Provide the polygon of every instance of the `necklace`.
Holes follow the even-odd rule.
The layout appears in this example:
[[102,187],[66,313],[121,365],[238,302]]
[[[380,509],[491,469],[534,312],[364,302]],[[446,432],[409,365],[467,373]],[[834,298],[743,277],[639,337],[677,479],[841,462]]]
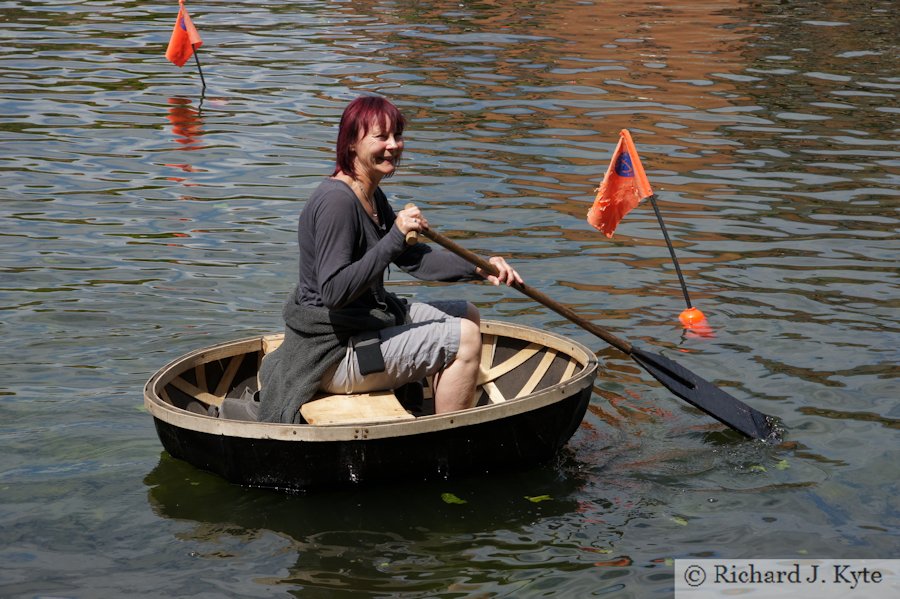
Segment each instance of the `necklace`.
[[373,198],[370,198],[363,188],[361,183],[357,180],[353,179],[352,184],[358,191],[358,196],[363,203],[367,212],[376,223],[380,224],[376,206]]

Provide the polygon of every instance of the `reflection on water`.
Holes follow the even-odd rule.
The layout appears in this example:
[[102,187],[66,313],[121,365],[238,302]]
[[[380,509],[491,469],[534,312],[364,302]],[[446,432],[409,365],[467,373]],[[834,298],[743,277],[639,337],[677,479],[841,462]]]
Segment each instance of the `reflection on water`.
[[183,149],[187,151],[199,150],[204,146],[199,142],[203,134],[202,121],[199,108],[195,109],[191,105],[190,99],[174,97],[169,99],[170,108],[167,118],[172,123],[172,133],[176,136],[175,141],[183,145]]
[[[290,583],[318,596],[350,596],[363,592],[377,592],[385,575],[395,578],[404,592],[434,593],[447,590],[447,577],[475,560],[524,565],[542,557],[553,557],[544,545],[553,528],[546,525],[583,509],[571,495],[584,484],[583,476],[569,459],[524,473],[506,473],[487,480],[464,480],[435,484],[400,484],[369,489],[365,494],[334,492],[292,497],[235,487],[163,454],[156,468],[145,478],[150,506],[159,516],[187,523],[178,538],[205,547],[260,541],[275,532],[282,541],[281,553],[297,561],[270,583]],[[553,551],[590,560],[593,554],[570,541],[557,544]],[[453,502],[443,499],[452,490]]]
[[[0,330],[9,341],[0,386],[0,596],[147,594],[211,593],[250,596],[368,589],[370,594],[578,596],[607,592],[636,597],[670,592],[672,559],[691,555],[889,557],[900,526],[896,501],[898,196],[896,7],[886,0],[818,4],[739,0],[610,3],[590,2],[250,2],[191,4],[191,16],[203,36],[204,99],[192,63],[179,70],[163,58],[176,5],[61,3],[40,0],[3,6],[5,55],[0,56]],[[389,282],[402,295],[468,297],[489,317],[553,329],[596,348],[604,366],[588,416],[560,463],[530,472],[430,486],[300,499],[233,488],[163,457],[148,415],[138,408],[143,381],[169,359],[200,346],[280,328],[280,304],[296,274],[295,221],[301,203],[330,170],[337,119],[347,100],[364,91],[388,94],[409,116],[405,168],[385,186],[393,203],[418,202],[439,229],[477,251],[509,254],[533,286],[628,340],[656,349],[787,425],[786,443],[774,448],[748,443],[668,394],[622,354],[526,298],[489,286],[412,285],[396,271]],[[715,336],[688,336],[676,322],[684,302],[661,234],[649,205],[631,212],[608,241],[583,220],[621,128],[630,129],[659,201],[694,303],[706,313]],[[470,499],[464,506],[440,502],[443,491]]]
[[[182,144],[182,149],[186,151],[193,151],[203,149],[201,138],[203,134],[203,120],[201,116],[199,107],[195,109],[191,105],[191,99],[175,97],[169,99],[170,108],[167,117],[172,125],[171,129],[177,143]],[[187,173],[200,172],[194,166],[188,163],[173,163],[164,165]],[[186,186],[196,185],[186,181],[185,177],[171,176],[168,180],[182,183]]]

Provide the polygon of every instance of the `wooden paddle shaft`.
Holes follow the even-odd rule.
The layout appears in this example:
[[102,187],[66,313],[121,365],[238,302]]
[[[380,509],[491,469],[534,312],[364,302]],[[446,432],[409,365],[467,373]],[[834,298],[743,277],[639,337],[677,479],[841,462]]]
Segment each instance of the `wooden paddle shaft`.
[[[523,283],[513,283],[512,287],[538,302],[549,308],[627,354],[632,355],[632,344],[616,336],[582,317],[566,306],[557,302],[538,290]],[[429,227],[423,234],[446,249],[465,259],[487,273],[496,276],[500,273],[493,265],[483,258],[457,244],[453,241]]]
[[[418,236],[416,231],[408,231],[405,236],[405,241],[407,245],[415,245],[418,241]],[[408,209],[416,206],[412,203],[407,203],[404,207],[404,209]]]

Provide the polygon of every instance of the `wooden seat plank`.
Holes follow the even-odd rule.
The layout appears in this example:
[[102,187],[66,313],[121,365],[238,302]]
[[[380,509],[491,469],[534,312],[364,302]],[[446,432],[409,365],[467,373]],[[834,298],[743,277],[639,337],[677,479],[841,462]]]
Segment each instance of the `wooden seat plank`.
[[329,395],[316,398],[302,405],[300,411],[306,421],[313,425],[363,424],[377,422],[411,420],[416,418],[406,411],[392,391],[382,391],[362,394],[342,395]]
[[265,355],[274,351],[283,343],[283,335],[279,334],[275,334],[273,335],[266,335],[262,337],[262,354]]

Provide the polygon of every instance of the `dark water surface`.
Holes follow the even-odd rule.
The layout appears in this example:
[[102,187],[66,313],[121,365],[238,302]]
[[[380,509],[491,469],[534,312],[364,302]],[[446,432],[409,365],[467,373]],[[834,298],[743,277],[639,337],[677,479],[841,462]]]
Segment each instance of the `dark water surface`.
[[[898,8],[890,1],[784,3],[773,0],[582,2],[231,1],[188,4],[205,43],[200,54],[209,88],[201,107],[196,67],[176,68],[163,58],[177,2],[0,2],[0,200],[0,329],[4,343],[0,399],[0,597],[304,596],[514,597],[671,596],[673,559],[692,557],[900,558],[900,408],[897,403],[900,152],[898,145]],[[616,350],[514,291],[483,286],[409,286],[394,272],[397,292],[426,299],[451,295],[476,301],[487,316],[558,331],[596,348],[604,366],[587,419],[556,462],[529,470],[463,480],[297,496],[238,488],[167,457],[141,404],[141,386],[157,367],[203,345],[280,329],[280,304],[295,275],[295,218],[306,196],[329,171],[337,118],[348,100],[363,92],[388,94],[410,117],[404,168],[386,187],[395,206],[415,199],[437,227],[476,251],[509,254],[530,284],[631,341],[654,347],[787,425],[786,441],[776,447],[745,441],[675,398]],[[630,214],[610,241],[589,227],[584,218],[621,128],[630,128],[656,191],[695,302],[710,318],[715,337],[686,336],[676,322],[684,303],[652,209],[643,205]],[[444,492],[468,501],[445,504]]]

